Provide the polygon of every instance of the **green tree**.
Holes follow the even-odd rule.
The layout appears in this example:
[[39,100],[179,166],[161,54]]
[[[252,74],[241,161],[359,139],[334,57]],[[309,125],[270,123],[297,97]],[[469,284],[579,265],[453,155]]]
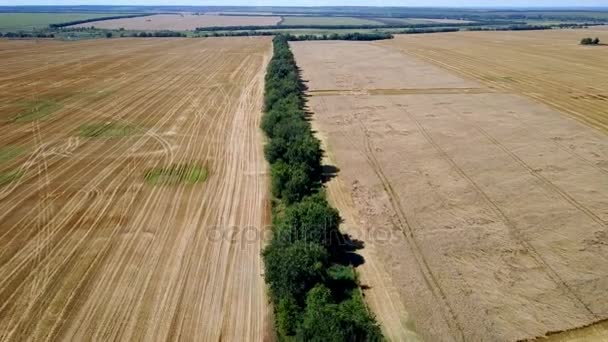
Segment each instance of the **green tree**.
[[296,202],[300,200],[304,197],[312,193],[316,185],[309,175],[307,168],[302,165],[290,165],[282,161],[278,161],[271,168],[272,187],[273,195],[278,198],[282,199],[288,204]]
[[384,340],[379,326],[372,315],[370,315],[362,300],[359,292],[357,291],[353,297],[340,303],[338,309],[340,318],[341,318],[343,330],[348,336],[355,337],[353,340],[375,341],[382,341]]
[[306,292],[325,277],[325,271],[328,260],[328,255],[325,249],[318,244],[297,242],[292,245],[286,247],[270,245],[264,250],[263,255],[266,267],[265,272],[265,277],[266,281],[269,285],[272,296],[279,301],[283,298],[293,297],[297,301],[303,299]]
[[290,296],[280,299],[276,307],[276,321],[277,331],[279,335],[285,339],[285,337],[295,335],[296,330],[300,323],[300,317],[301,309],[294,298]]
[[308,294],[306,300],[306,308],[303,316],[303,320],[297,332],[297,338],[299,341],[322,342],[340,342],[348,340],[345,332],[342,328],[341,319],[339,314],[338,307],[333,301],[330,290],[322,285],[316,285]]
[[288,144],[287,150],[285,153],[284,160],[291,164],[299,164],[304,165],[308,168],[308,172],[311,179],[318,182],[321,178],[322,170],[321,162],[323,154],[323,150],[321,148],[319,140],[311,134],[307,134],[296,138],[292,143]]
[[581,40],[581,44],[584,45],[589,45],[593,43],[593,42],[592,38],[584,38]]
[[329,205],[325,198],[321,195],[307,197],[307,198],[286,208],[283,215],[277,222],[274,237],[276,245],[286,245],[298,241],[310,242],[319,244],[325,247],[333,254],[337,254],[340,250],[341,236],[339,230],[339,226],[341,219],[338,211]]
[[[280,133],[280,135],[271,140],[265,147],[265,156],[272,165],[280,160],[290,165],[304,165],[307,169],[309,175],[313,181],[319,181],[321,177],[322,171],[321,161],[323,153],[319,140],[310,134],[303,134],[298,131],[294,131],[292,135]],[[298,127],[296,124],[290,125],[287,124],[280,127]],[[305,129],[305,124],[301,129]]]
[[335,305],[335,303],[330,290],[323,285],[318,285],[309,291],[306,301],[306,308],[304,313],[302,322],[297,331],[297,340],[302,341],[370,341],[374,342],[379,341],[383,341],[382,333],[374,318],[370,316],[360,297],[357,296]]
[[290,94],[284,98],[276,101],[271,109],[267,111],[262,118],[261,127],[268,136],[269,138],[273,138],[275,127],[281,122],[285,120],[295,120],[299,122],[303,121],[304,115],[299,106],[299,102],[301,101],[298,96],[294,94]]
[[308,122],[307,122],[295,113],[292,113],[293,116],[287,117],[276,125],[273,132],[273,136],[277,138],[281,138],[288,142],[292,142],[296,140],[300,139],[305,136],[312,136],[312,131]]

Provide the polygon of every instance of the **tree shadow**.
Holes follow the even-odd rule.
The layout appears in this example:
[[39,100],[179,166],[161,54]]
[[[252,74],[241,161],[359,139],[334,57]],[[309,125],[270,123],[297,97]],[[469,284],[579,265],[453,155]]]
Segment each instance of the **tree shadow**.
[[[341,234],[333,237],[339,239],[339,250],[332,255],[333,262],[338,265],[352,268],[354,273],[357,267],[365,263],[365,258],[357,252],[365,247],[364,241],[352,238],[349,234]],[[356,279],[356,275],[351,279],[332,279],[331,284],[332,292],[338,296],[341,300],[351,298],[351,292],[358,288],[362,290],[366,290],[370,288],[368,285],[360,285]],[[302,78],[302,68],[296,67],[299,81],[298,85],[301,91],[300,96],[302,107],[300,108],[304,114],[304,119],[311,122],[314,114],[308,104],[309,99],[312,95],[308,93],[309,89],[309,81]],[[321,186],[337,176],[340,170],[336,165],[323,164],[321,171]],[[316,133],[313,129],[313,134]]]
[[341,234],[341,253],[338,257],[338,263],[347,266],[349,265],[355,267],[355,268],[365,263],[365,259],[359,254],[355,251],[362,249],[366,246],[363,241],[357,239],[353,239],[349,234]]
[[353,239],[349,234],[340,234],[340,252],[338,256],[337,255],[334,263],[343,267],[342,270],[351,270],[351,275],[339,277],[332,276],[333,279],[330,282],[330,287],[339,302],[340,301],[352,298],[352,293],[358,289],[364,290],[369,288],[369,286],[361,286],[358,281],[356,273],[356,268],[365,262],[364,258],[359,254],[356,251],[364,248],[364,242],[357,239]]
[[340,170],[339,168],[333,165],[324,164],[326,165],[322,165],[322,182],[325,183],[329,182],[331,179],[335,178]]
[[357,267],[365,263],[365,259],[360,254],[352,252],[346,252],[348,253],[344,253],[344,260],[349,264],[356,268]]

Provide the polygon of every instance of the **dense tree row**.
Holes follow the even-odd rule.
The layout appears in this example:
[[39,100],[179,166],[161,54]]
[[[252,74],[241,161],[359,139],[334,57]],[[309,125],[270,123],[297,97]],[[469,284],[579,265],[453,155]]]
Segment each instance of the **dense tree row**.
[[276,32],[268,31],[237,31],[221,32],[217,32],[213,32],[203,33],[197,33],[195,37],[204,37],[202,38],[211,37],[227,37],[260,36],[273,36],[277,34]]
[[472,31],[515,31],[538,30],[548,30],[556,28],[584,28],[591,25],[596,25],[594,24],[573,24],[561,23],[563,24],[551,25],[515,25],[492,27],[477,27],[459,28],[455,27],[449,28],[439,28],[417,29],[406,30],[395,32],[393,33],[398,34],[407,34],[430,33],[436,33],[455,32],[463,30]]
[[361,24],[339,25],[283,25],[279,26],[275,25],[234,26],[202,27],[196,28],[196,31],[206,32],[221,31],[232,31],[255,30],[289,29],[336,29],[367,29],[410,28],[450,27],[467,27],[472,26],[499,25],[524,25],[524,22],[514,22],[503,21],[499,22],[474,22],[452,23],[431,23],[409,24],[395,24],[391,25],[381,24]]
[[591,22],[593,23],[562,23],[554,25],[552,26],[559,28],[587,28],[591,26],[600,26],[605,24],[603,23]]
[[460,31],[460,28],[428,28],[426,29],[412,29],[395,32],[397,34],[414,34],[433,33],[441,33],[452,32],[456,32]]
[[52,33],[36,32],[6,32],[4,33],[0,32],[0,37],[11,38],[53,38],[56,36]]
[[510,25],[512,26],[496,27],[474,27],[467,29],[470,31],[516,31],[539,30],[549,30],[555,28],[551,25]]
[[[299,35],[285,34],[281,34],[289,41],[323,40],[341,40],[364,41],[382,40],[387,39],[393,39],[393,34],[386,32],[356,32],[352,33],[346,33],[340,34],[336,33],[326,34],[305,34]],[[229,32],[219,32],[201,33],[197,34],[197,37],[220,37],[263,36],[271,36],[280,34],[280,33],[269,31],[231,31]]]
[[273,237],[263,252],[265,267],[265,277],[274,306],[276,330],[280,341],[379,341],[383,339],[379,327],[363,303],[355,272],[348,259],[348,239],[339,232],[339,225],[341,221],[338,211],[327,203],[322,184],[322,172],[321,161],[323,153],[318,139],[314,135],[304,109],[303,88],[295,61],[288,44],[288,37],[280,34],[273,39],[274,55],[268,66],[265,90],[265,112],[260,126],[269,138],[264,154],[271,165],[271,174],[273,199]]
[[162,30],[164,31],[142,32],[134,32],[129,35],[123,34],[121,34],[121,37],[127,37],[125,36],[134,37],[143,37],[141,38],[150,37],[186,37],[188,36],[184,33],[176,31]]
[[140,17],[155,15],[153,14],[141,14],[125,15],[121,15],[102,17],[85,19],[66,22],[62,23],[50,24],[49,27],[52,28],[60,28],[75,25],[92,22],[103,21],[117,19],[122,19]]
[[[165,31],[143,32],[134,32],[130,34],[120,33],[119,37],[137,37],[141,38],[154,37],[186,37],[188,36],[184,33],[174,31],[170,31],[164,30]],[[113,38],[113,31],[105,31],[106,38]]]
[[[601,12],[597,17],[595,11],[586,11],[588,15],[580,14],[573,14],[572,11],[561,11],[551,10],[555,14],[537,13],[534,10],[527,13],[495,14],[490,11],[483,15],[471,16],[463,16],[466,18],[473,19],[483,17],[492,20],[496,19],[517,20],[534,20],[557,21],[579,21],[602,23],[608,22],[608,18],[601,17]],[[585,12],[584,10],[579,12]]]
[[286,36],[289,41],[295,41],[318,40],[339,40],[362,41],[369,41],[390,39],[394,38],[392,34],[387,32],[356,32],[352,33],[344,33],[340,34],[336,33],[316,35],[314,34],[299,35],[295,35],[287,34]]

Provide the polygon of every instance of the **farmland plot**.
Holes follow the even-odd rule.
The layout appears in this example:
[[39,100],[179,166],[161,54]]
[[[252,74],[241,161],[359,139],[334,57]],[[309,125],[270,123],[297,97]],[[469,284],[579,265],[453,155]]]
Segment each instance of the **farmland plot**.
[[106,13],[0,13],[0,32],[9,31],[19,31],[23,30],[28,31],[47,28],[51,24],[57,24],[71,21],[91,19],[110,16],[121,15],[129,15],[126,13],[114,13],[110,14]]
[[264,70],[271,53],[270,38],[238,39],[129,39],[77,42],[0,41],[0,105],[0,176],[0,341],[46,340],[263,340],[268,336],[269,322],[260,255],[261,234],[268,218],[266,168],[261,149],[260,117]]
[[[309,103],[317,129],[327,148],[329,161],[341,171],[329,186],[329,194],[345,218],[345,231],[366,244],[362,252],[366,262],[359,267],[367,301],[382,325],[386,336],[394,340],[417,339],[449,341],[480,340],[506,341],[533,338],[550,332],[577,328],[608,318],[608,305],[603,299],[608,288],[608,137],[600,130],[588,126],[589,122],[574,120],[574,115],[543,104],[542,98],[524,96],[513,88],[495,87],[426,62],[422,43],[412,51],[399,38],[393,42],[367,43],[343,42],[298,42],[291,44],[310,91]],[[589,78],[588,87],[601,90],[603,84],[600,78]],[[565,63],[575,63],[570,55]],[[537,89],[542,94],[541,80]]]
[[461,32],[435,35],[409,36],[399,36],[393,41],[384,45],[399,49],[408,54],[449,70],[467,79],[473,79],[488,87],[502,91],[519,93],[535,99],[598,129],[608,133],[608,46],[583,46],[578,44],[582,37],[598,37],[608,42],[608,31],[599,29],[565,30],[506,32]]
[[282,18],[278,16],[227,16],[217,15],[169,14],[160,14],[151,16],[130,18],[108,20],[91,22],[70,26],[71,27],[89,27],[94,26],[101,29],[118,29],[123,28],[129,30],[193,30],[199,27],[249,26],[264,25],[277,25]]

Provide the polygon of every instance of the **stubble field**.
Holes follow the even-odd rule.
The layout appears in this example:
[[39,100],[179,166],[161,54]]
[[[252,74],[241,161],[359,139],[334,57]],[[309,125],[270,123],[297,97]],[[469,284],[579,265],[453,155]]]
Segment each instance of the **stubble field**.
[[262,100],[264,71],[271,52],[270,38],[233,39],[129,39],[77,42],[0,41],[0,131],[0,299],[0,341],[49,340],[264,340],[271,326],[260,257],[261,234],[268,219],[266,168],[261,149],[261,134],[258,129]]
[[[603,299],[608,288],[608,140],[604,124],[608,102],[601,100],[607,93],[603,47],[592,50],[579,46],[571,31],[551,31],[542,40],[539,32],[458,33],[458,37],[447,35],[398,36],[395,40],[372,43],[336,42],[299,42],[291,44],[310,91],[309,103],[317,129],[328,150],[328,161],[340,169],[339,175],[329,183],[330,196],[345,218],[345,230],[367,245],[362,251],[365,262],[359,269],[367,300],[390,340],[416,339],[450,341],[475,340],[507,341],[533,338],[547,333],[580,327],[608,318],[608,307]],[[606,331],[602,327],[586,332],[597,337]],[[579,29],[578,35],[594,35]]]
[[608,67],[608,45],[598,46],[580,46],[578,43],[582,37],[598,37],[604,41],[608,41],[608,32],[600,27],[592,30],[558,30],[518,32],[459,32],[430,36],[399,36],[393,41],[384,44],[453,72],[467,79],[474,79],[486,86],[501,91],[519,93],[545,104],[603,131],[608,133]]
[[282,18],[279,16],[226,16],[206,14],[207,15],[179,14],[159,14],[151,16],[130,18],[108,20],[86,23],[70,26],[71,27],[89,27],[94,26],[100,29],[118,29],[123,28],[127,30],[193,30],[199,27],[247,26],[268,25],[277,25]]

